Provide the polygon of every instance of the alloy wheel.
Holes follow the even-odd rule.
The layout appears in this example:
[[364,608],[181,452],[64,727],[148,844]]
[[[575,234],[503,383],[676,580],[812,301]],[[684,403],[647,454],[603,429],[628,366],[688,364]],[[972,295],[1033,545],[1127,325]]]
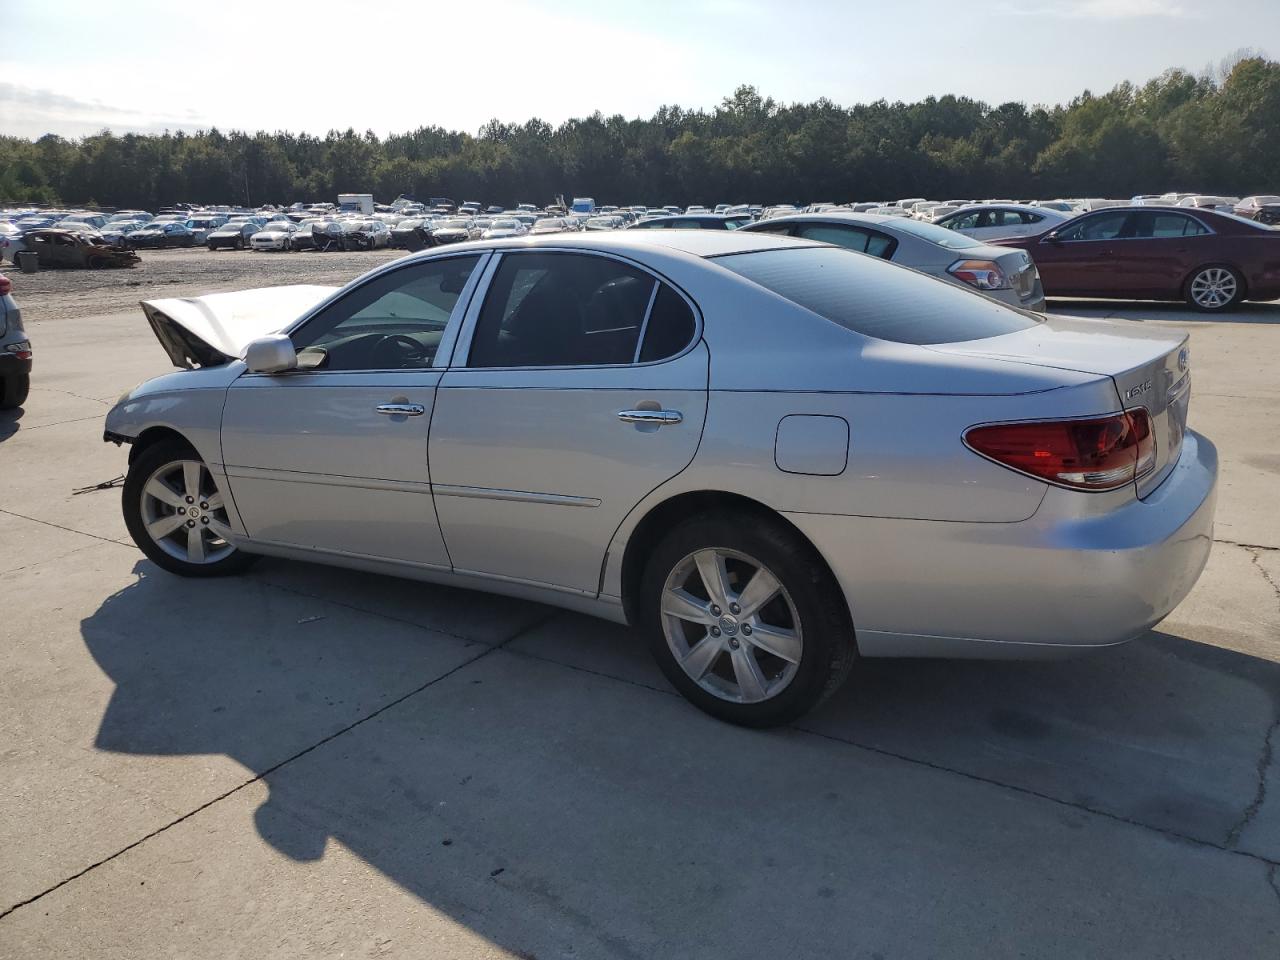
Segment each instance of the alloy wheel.
[[1235,275],[1230,270],[1219,267],[1211,267],[1200,271],[1191,281],[1190,290],[1192,298],[1197,305],[1205,309],[1219,309],[1231,303],[1236,297],[1238,285]]
[[661,594],[661,620],[666,641],[677,663],[702,689],[723,700],[738,703],[755,703],[770,699],[782,691],[795,677],[803,652],[802,628],[794,603],[776,576],[758,560],[738,551],[710,548],[691,553],[678,563],[667,578]]
[[147,534],[158,547],[174,558],[191,564],[213,564],[235,552],[224,497],[217,489],[206,466],[197,460],[176,460],[165,464],[154,471],[143,486],[141,512]]

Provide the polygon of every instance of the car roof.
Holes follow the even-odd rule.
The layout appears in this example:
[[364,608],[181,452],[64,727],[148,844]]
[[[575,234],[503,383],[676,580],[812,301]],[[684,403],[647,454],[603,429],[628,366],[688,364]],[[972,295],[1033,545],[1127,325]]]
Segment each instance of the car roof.
[[[606,252],[643,254],[656,249],[679,252],[702,258],[788,247],[814,246],[813,242],[763,233],[693,229],[689,230],[650,230],[580,233],[561,233],[451,245],[450,250],[483,248],[497,251],[531,249],[546,247],[567,248]],[[433,248],[421,253],[428,254],[435,252]]]

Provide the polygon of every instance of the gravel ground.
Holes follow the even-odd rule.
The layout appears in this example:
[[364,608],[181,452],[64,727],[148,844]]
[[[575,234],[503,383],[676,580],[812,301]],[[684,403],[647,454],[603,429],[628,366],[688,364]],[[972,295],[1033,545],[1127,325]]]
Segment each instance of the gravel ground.
[[134,268],[103,270],[48,270],[26,276],[6,267],[20,293],[20,301],[28,317],[48,320],[129,310],[142,299],[164,296],[187,296],[238,289],[289,284],[342,285],[378,265],[405,254],[398,250],[335,252],[256,253],[251,251],[210,251],[202,246],[188,249],[141,251],[142,262]]

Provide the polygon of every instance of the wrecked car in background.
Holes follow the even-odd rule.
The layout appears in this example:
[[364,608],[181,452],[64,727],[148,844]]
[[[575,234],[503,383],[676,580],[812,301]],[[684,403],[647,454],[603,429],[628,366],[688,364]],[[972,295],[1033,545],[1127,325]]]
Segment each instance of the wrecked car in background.
[[131,267],[141,261],[138,255],[126,247],[111,244],[101,237],[56,229],[41,229],[26,232],[23,239],[26,249],[38,253],[40,268],[88,268]]

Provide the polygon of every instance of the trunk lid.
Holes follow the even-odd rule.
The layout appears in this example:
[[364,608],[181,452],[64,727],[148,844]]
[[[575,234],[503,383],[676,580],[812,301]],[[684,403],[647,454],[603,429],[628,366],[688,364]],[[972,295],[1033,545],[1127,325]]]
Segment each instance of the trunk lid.
[[1146,497],[1161,483],[1175,465],[1180,454],[1190,399],[1190,375],[1189,336],[1182,331],[1133,325],[1129,322],[1060,317],[1052,317],[1032,328],[987,340],[931,345],[929,349],[953,355],[976,356],[1110,377],[1115,386],[1120,409],[1145,407],[1151,419],[1156,445],[1156,467],[1138,481],[1138,497]]
[[184,298],[170,298],[142,301],[141,305],[154,333],[175,366],[188,368],[220,365],[242,356],[249,342],[264,335],[279,332],[334,293],[338,287],[311,285],[292,285]]

